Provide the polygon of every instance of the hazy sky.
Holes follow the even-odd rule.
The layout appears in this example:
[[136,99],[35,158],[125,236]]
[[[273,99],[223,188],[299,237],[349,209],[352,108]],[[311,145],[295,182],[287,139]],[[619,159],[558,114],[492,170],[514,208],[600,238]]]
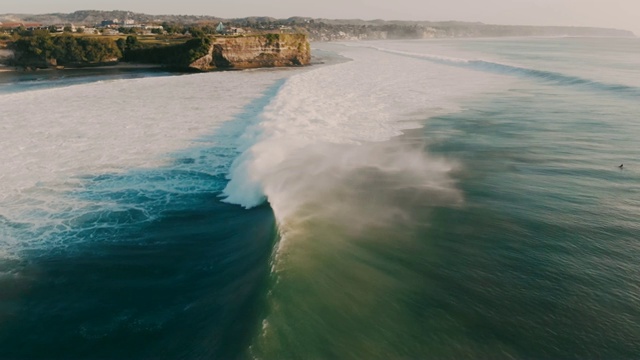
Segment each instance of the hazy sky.
[[458,20],[500,24],[545,25],[563,25],[613,27],[631,30],[640,36],[640,0],[312,0],[234,0],[214,1],[196,0],[160,1],[113,0],[107,1],[84,0],[1,0],[0,13],[33,13],[68,12],[87,9],[110,10],[127,10],[152,14],[179,14],[212,15],[227,18],[260,15],[282,18],[293,16],[301,16],[335,18],[344,18],[418,20]]

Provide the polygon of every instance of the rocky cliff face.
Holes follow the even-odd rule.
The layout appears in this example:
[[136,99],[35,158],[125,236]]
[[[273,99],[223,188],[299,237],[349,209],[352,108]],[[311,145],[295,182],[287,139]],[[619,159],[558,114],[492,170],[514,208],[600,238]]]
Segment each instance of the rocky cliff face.
[[264,67],[275,67],[308,65],[310,61],[310,47],[306,35],[302,34],[264,34],[262,35],[254,35],[234,37],[220,37],[213,40],[208,54],[192,62],[189,67],[195,70],[206,71],[216,69],[240,69]]

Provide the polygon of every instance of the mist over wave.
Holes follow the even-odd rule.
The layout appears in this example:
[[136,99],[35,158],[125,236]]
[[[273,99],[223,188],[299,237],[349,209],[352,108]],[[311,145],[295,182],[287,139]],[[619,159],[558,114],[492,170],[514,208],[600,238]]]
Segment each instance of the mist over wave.
[[233,162],[229,176],[230,181],[224,191],[226,201],[250,208],[268,200],[279,219],[284,219],[307,197],[315,197],[336,178],[349,181],[341,175],[359,169],[375,168],[392,173],[446,172],[447,166],[442,166],[435,162],[432,168],[427,159],[409,154],[405,157],[392,151],[380,150],[370,144],[388,140],[401,134],[403,130],[420,127],[422,122],[431,115],[457,110],[456,101],[497,85],[485,75],[463,70],[445,72],[440,66],[392,55],[387,55],[367,49],[351,49],[339,46],[340,51],[353,61],[325,67],[293,76],[285,84],[276,97],[261,115],[261,120],[241,137],[239,147],[244,152]]

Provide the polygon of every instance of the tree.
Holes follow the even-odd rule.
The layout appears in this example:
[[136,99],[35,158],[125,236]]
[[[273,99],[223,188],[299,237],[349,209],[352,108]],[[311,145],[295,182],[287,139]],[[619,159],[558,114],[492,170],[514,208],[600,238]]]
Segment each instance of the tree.
[[122,57],[122,52],[113,39],[99,39],[87,37],[75,37],[67,33],[60,36],[53,37],[45,30],[39,30],[28,36],[25,36],[12,43],[11,47],[15,51],[16,55],[15,61],[17,65],[34,66],[39,67],[54,64],[62,65],[71,64],[96,63],[108,61]]
[[197,38],[205,37],[206,35],[202,28],[198,27],[192,27],[188,30],[192,37]]
[[129,50],[138,48],[140,47],[140,43],[137,37],[136,36],[128,35],[125,42],[125,49]]
[[163,29],[169,34],[181,34],[185,32],[185,30],[183,26],[177,24],[165,22],[163,22],[162,25]]
[[28,32],[25,27],[21,25],[13,30],[12,33],[13,34],[20,36],[24,36],[28,35]]
[[120,51],[124,54],[124,53],[126,49],[126,40],[122,38],[120,38],[116,40],[116,45]]
[[137,28],[131,27],[119,27],[118,30],[120,33],[125,34],[137,34],[138,32]]

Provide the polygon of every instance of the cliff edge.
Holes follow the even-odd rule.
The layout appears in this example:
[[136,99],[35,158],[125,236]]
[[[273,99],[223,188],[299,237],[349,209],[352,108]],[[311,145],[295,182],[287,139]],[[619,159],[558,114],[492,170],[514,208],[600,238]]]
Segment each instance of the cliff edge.
[[187,65],[190,70],[207,71],[217,69],[241,69],[265,67],[276,67],[309,65],[311,56],[309,43],[305,34],[263,34],[235,37],[220,37],[212,39],[208,53]]
[[266,67],[298,66],[310,64],[310,47],[306,34],[264,34],[216,37],[203,35],[189,39],[182,43],[170,45],[146,44],[139,41],[135,35],[124,38],[96,38],[88,36],[74,36],[67,34],[53,36],[48,32],[40,31],[19,38],[11,43],[9,48],[15,56],[7,60],[11,65],[31,69],[50,68],[70,66],[75,67],[115,64],[119,61],[159,65],[180,71],[206,71],[220,69],[240,69]]

